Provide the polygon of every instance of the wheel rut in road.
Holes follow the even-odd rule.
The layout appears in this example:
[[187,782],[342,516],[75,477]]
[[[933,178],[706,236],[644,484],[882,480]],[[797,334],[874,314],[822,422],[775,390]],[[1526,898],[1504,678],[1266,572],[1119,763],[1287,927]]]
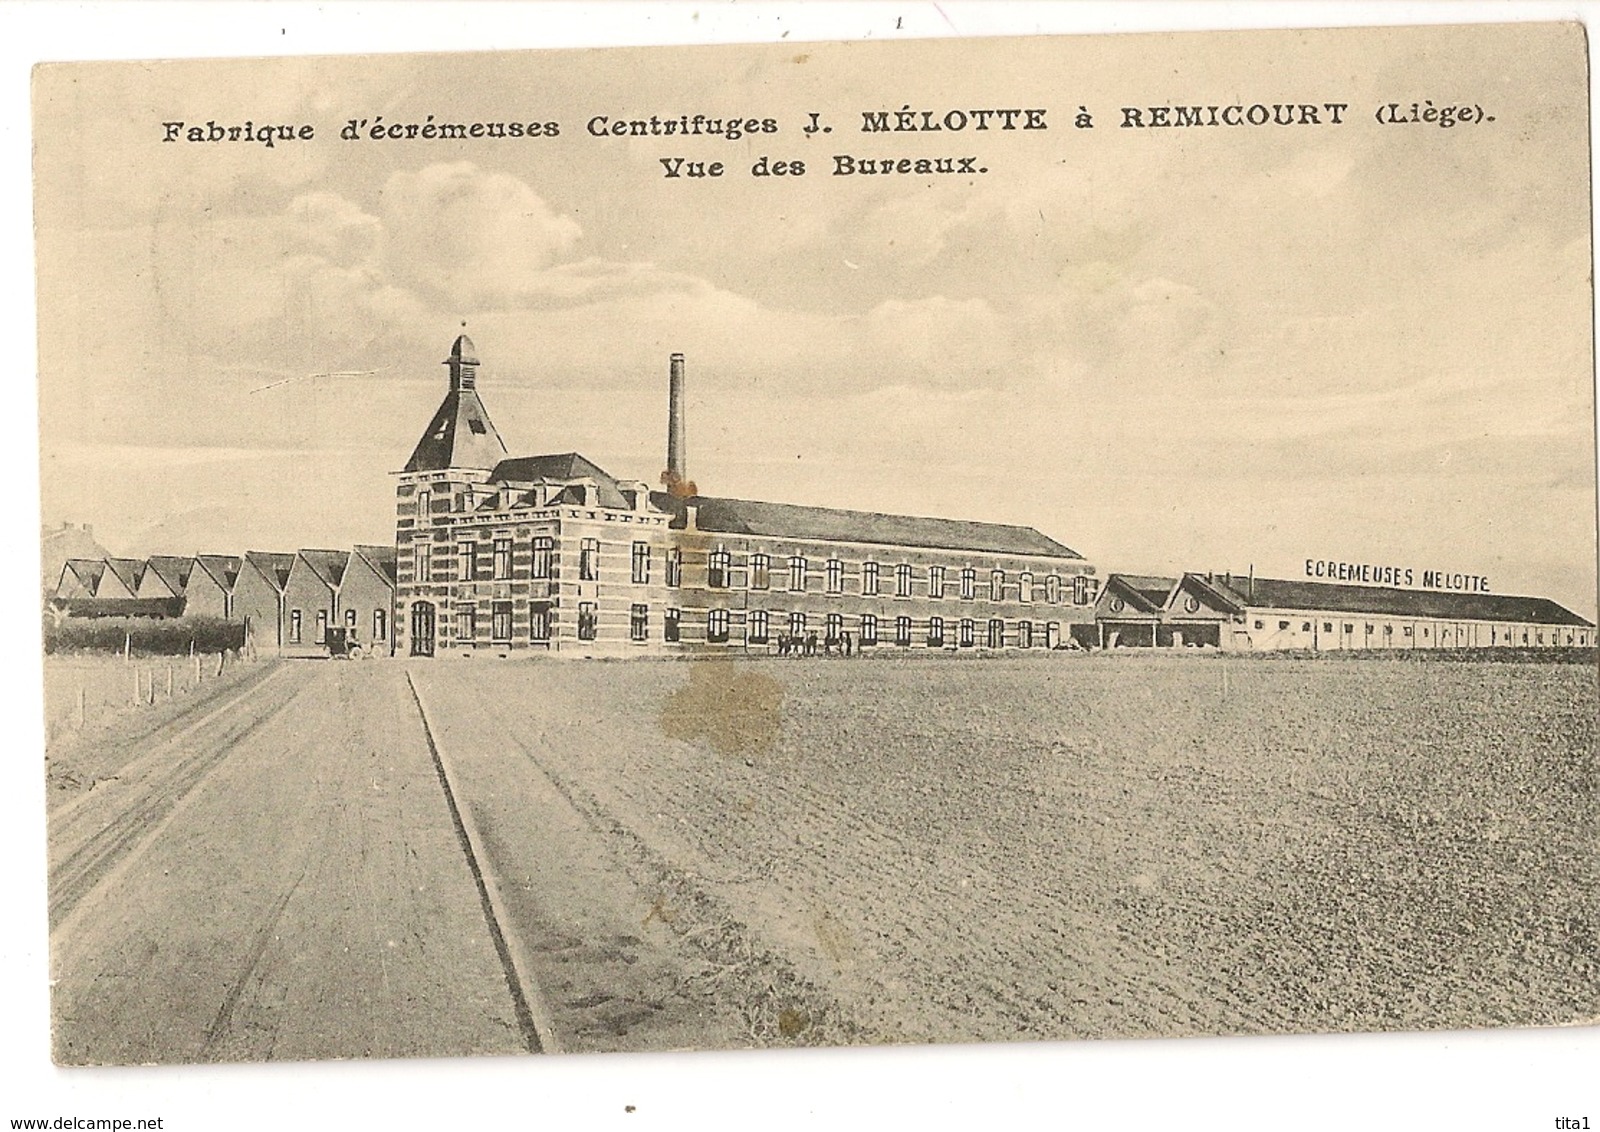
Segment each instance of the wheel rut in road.
[[[289,707],[299,695],[301,688],[256,684],[250,693],[231,702],[227,714],[211,718],[209,725],[183,737],[171,752],[173,760],[169,765],[144,768],[137,784],[118,792],[106,791],[52,827],[52,841],[71,845],[77,835],[76,847],[62,850],[49,872],[49,910],[51,931],[59,930],[81,901],[159,834],[165,825],[230,754]],[[126,805],[107,814],[127,794],[132,794]]]
[[[400,666],[376,662],[292,662],[275,692],[282,704],[248,700],[197,738],[205,750],[186,749],[180,763],[193,759],[185,800],[114,866],[65,931],[52,933],[55,1057],[62,1064],[134,1064],[362,1057],[455,1056],[527,1052]],[[139,791],[120,791],[116,811],[163,812],[176,766],[146,776]],[[55,846],[62,860],[83,848],[84,837],[71,846]]]
[[541,989],[516,937],[508,935],[503,925],[508,918],[498,884],[492,874],[486,874],[481,864],[480,838],[473,821],[460,810],[450,770],[438,745],[421,695],[409,671],[407,679],[437,776],[467,865],[481,902],[485,924],[501,963],[518,1022],[530,1053],[548,1053],[561,1052]]

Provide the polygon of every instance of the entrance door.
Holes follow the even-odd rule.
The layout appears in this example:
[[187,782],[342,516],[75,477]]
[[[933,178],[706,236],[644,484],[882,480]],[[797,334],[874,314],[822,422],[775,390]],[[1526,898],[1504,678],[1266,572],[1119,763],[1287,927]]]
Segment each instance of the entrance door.
[[432,657],[435,650],[435,608],[432,603],[419,602],[413,605],[411,615],[411,655]]

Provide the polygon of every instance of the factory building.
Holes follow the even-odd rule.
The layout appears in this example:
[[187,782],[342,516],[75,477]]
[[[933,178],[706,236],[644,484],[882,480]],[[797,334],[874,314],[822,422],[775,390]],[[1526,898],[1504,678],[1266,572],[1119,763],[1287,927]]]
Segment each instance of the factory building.
[[1545,598],[1259,578],[1250,573],[1188,573],[1176,578],[1110,574],[1096,607],[1096,634],[1092,644],[1106,648],[1163,648],[1210,647],[1230,651],[1342,651],[1424,649],[1593,647],[1596,642],[1594,623]]
[[66,616],[208,616],[244,620],[255,648],[305,654],[323,652],[329,626],[341,626],[371,654],[551,653],[572,656],[656,655],[705,650],[754,654],[1203,648],[1237,652],[1417,649],[1595,647],[1595,624],[1548,599],[1254,577],[1252,572],[1099,576],[1077,551],[1030,527],[700,495],[687,473],[683,356],[674,353],[669,364],[666,467],[657,482],[617,478],[577,452],[512,457],[477,392],[477,351],[464,334],[450,349],[446,394],[396,480],[395,545],[193,557],[66,559],[50,602]]
[[711,649],[751,652],[916,649],[960,650],[1057,647],[1075,627],[1092,625],[1097,583],[1093,567],[1077,552],[1031,528],[719,498],[698,495],[686,473],[682,355],[670,363],[666,490],[613,476],[577,452],[511,458],[476,389],[478,362],[471,340],[462,335],[447,358],[450,386],[396,483],[396,634],[398,650],[413,655],[489,650],[605,655]]

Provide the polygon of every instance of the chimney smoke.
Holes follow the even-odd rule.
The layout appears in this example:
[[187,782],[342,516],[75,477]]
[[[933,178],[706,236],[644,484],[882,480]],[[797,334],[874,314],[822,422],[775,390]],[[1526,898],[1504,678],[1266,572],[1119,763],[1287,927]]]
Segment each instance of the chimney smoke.
[[687,482],[686,471],[684,406],[684,354],[674,352],[670,358],[669,399],[669,419],[667,443],[667,475],[669,484],[682,484]]

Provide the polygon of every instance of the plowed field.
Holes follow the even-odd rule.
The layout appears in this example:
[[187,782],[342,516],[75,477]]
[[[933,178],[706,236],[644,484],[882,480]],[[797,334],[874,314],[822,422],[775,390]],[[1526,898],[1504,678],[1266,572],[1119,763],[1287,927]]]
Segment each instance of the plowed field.
[[[698,957],[697,991],[719,987],[753,1042],[941,1041],[1560,1024],[1600,1014],[1600,947],[1597,943],[1596,671],[1585,665],[1054,656],[1006,659],[647,663],[437,662],[412,669],[448,730],[469,799],[513,806],[515,777],[536,766],[629,873],[654,931],[665,926]],[[542,918],[561,921],[560,884],[552,884]]]

